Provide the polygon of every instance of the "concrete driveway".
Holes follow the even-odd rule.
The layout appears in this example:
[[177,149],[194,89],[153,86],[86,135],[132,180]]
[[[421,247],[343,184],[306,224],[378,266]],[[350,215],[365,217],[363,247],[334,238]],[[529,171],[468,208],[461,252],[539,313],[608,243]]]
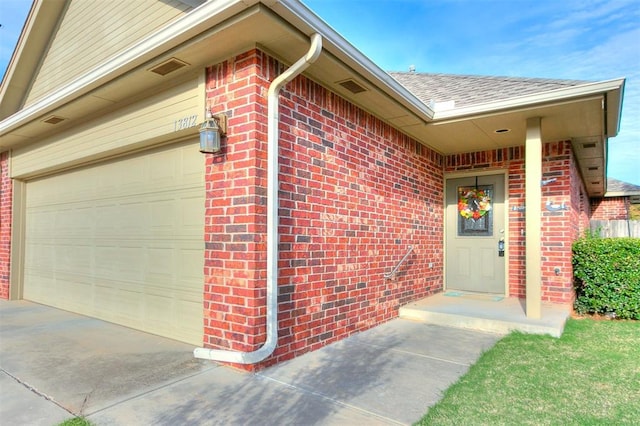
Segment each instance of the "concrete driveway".
[[432,325],[397,319],[324,348],[254,374],[242,372],[210,362],[194,359],[189,345],[97,320],[29,302],[0,300],[0,419],[11,419],[13,424],[51,425],[76,415],[83,415],[97,425],[169,425],[182,424],[205,425],[228,425],[258,423],[265,425],[291,425],[410,424],[418,420],[441,396],[443,391],[460,377],[483,351],[491,347],[501,335]]

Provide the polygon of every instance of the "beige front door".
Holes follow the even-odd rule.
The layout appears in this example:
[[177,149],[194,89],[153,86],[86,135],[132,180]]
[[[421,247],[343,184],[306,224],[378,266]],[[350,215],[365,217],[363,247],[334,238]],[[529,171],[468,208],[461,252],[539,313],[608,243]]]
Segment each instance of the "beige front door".
[[448,179],[446,185],[446,227],[445,236],[446,260],[445,277],[446,289],[484,293],[505,294],[505,271],[506,253],[499,250],[501,241],[505,240],[505,216],[504,201],[505,195],[504,174],[483,176],[473,176],[461,178]]

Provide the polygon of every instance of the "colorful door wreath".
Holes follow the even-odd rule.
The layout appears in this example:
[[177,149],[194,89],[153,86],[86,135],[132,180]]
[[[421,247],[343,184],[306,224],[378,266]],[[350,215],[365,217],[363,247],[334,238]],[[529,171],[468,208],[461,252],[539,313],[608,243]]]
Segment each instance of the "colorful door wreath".
[[491,209],[491,199],[487,191],[482,189],[461,187],[459,190],[459,195],[458,208],[460,215],[466,219],[473,219],[474,221],[479,219],[486,215]]

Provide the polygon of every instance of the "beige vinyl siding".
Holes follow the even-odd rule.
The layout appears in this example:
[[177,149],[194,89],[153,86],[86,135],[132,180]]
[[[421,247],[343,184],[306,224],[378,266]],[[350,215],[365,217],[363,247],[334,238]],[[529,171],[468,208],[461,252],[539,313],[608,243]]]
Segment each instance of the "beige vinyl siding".
[[196,345],[201,345],[203,330],[204,194],[204,157],[199,153],[197,139],[185,143],[173,144],[126,157],[76,169],[45,178],[27,182],[26,199],[24,298],[33,301],[109,321]]
[[[163,140],[173,139],[180,134],[184,134],[185,130],[176,132],[175,121],[180,119],[189,117],[189,124],[198,124],[202,121],[203,102],[198,79],[177,85],[173,88],[130,105],[99,118],[86,122],[66,132],[14,151],[12,161],[12,178],[22,178],[80,164],[142,147],[146,145],[156,144]],[[198,130],[194,127],[185,131],[194,133]]]
[[182,16],[192,8],[176,0],[71,0],[45,55],[26,99],[27,106],[39,98],[72,81],[161,27],[167,23]]

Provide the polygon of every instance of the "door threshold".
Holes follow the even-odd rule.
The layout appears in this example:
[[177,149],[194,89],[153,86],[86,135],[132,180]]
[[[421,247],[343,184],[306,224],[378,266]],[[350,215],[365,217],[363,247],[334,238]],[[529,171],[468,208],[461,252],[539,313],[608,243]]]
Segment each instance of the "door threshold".
[[448,290],[443,293],[443,296],[450,297],[455,297],[474,298],[479,300],[498,301],[504,300],[506,296],[504,294],[494,293],[490,293],[474,292],[458,290]]

